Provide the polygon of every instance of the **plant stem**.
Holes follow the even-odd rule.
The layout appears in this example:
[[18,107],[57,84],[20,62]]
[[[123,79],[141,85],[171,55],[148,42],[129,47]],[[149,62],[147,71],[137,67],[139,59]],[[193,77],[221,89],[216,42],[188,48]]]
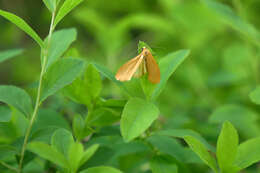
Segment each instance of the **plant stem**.
[[38,112],[39,107],[41,103],[40,99],[41,95],[42,82],[43,76],[45,72],[45,68],[47,60],[48,49],[50,45],[50,42],[53,30],[54,30],[53,26],[55,17],[55,10],[52,14],[51,24],[50,27],[48,36],[47,45],[43,50],[43,62],[42,64],[40,76],[39,83],[37,91],[37,94],[36,101],[33,113],[30,120],[29,125],[26,131],[26,132],[22,149],[21,154],[21,156],[19,164],[18,173],[21,173],[22,171],[22,166],[24,158],[24,156],[30,133],[32,128],[32,126],[34,122]]
[[18,172],[18,169],[4,162],[0,161],[0,164],[7,168],[16,172]]

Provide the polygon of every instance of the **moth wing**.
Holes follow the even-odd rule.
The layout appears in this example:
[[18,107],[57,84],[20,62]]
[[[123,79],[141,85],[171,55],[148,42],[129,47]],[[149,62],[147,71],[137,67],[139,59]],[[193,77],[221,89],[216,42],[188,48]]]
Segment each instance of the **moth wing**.
[[146,65],[148,74],[148,78],[152,83],[156,83],[155,84],[160,82],[160,70],[158,65],[156,61],[152,55],[153,54],[149,53],[146,56]]
[[116,79],[120,81],[127,81],[131,79],[134,74],[137,70],[141,63],[143,59],[143,55],[139,55],[137,56],[126,63],[122,66],[120,67],[115,76]]

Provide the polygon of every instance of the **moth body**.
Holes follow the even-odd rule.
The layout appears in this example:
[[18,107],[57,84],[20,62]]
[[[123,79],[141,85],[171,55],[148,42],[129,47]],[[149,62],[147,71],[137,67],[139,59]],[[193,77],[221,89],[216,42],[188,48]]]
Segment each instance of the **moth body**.
[[147,73],[148,73],[148,80],[153,83],[159,83],[160,81],[160,70],[158,65],[153,57],[151,53],[148,48],[143,47],[142,50],[142,52],[137,56],[129,61],[119,68],[119,69],[115,77],[117,80],[122,81],[130,81],[133,76],[138,77],[140,77]]

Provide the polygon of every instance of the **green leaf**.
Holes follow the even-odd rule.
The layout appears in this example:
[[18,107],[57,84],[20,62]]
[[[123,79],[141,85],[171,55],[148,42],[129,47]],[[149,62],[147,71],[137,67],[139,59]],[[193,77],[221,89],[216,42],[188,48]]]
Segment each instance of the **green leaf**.
[[0,63],[5,61],[6,60],[7,60],[21,54],[23,51],[23,49],[10,49],[12,50],[8,50],[0,52]]
[[230,122],[226,121],[223,125],[221,132],[218,138],[217,145],[217,151],[216,153],[218,162],[220,169],[224,172],[233,172],[230,170],[233,170],[233,163],[235,160],[237,152],[237,150],[239,142],[238,135],[236,130]]
[[95,109],[92,113],[90,119],[89,117],[87,124],[90,126],[95,126],[99,127],[111,125],[114,123],[119,121],[120,120],[121,110],[120,108],[120,111],[118,111],[115,109],[108,108],[104,107],[102,107]]
[[13,14],[3,10],[0,10],[0,15],[16,25],[18,27],[30,36],[39,44],[39,46],[43,48],[44,47],[44,43],[43,42],[39,36],[37,34],[24,20],[17,16]]
[[258,137],[249,140],[239,145],[237,152],[237,156],[234,164],[240,168],[241,169],[243,169],[250,166],[251,165],[260,161],[260,152],[259,148],[260,144],[260,137]]
[[201,159],[204,163],[205,163],[216,173],[218,172],[216,164],[216,160],[212,157],[206,148],[200,141],[195,138],[191,136],[185,136],[184,139],[189,146]]
[[156,87],[152,95],[152,100],[155,100],[159,95],[162,91],[166,85],[167,82],[170,77],[175,71],[180,64],[184,61],[189,54],[189,50],[179,50],[179,51],[172,53],[171,53],[165,57],[160,60],[159,65],[161,73],[161,80],[160,82]]
[[73,28],[69,29],[65,29],[54,32],[51,38],[49,50],[48,48],[48,52],[46,65],[46,69],[48,68],[56,61],[62,56],[72,43],[73,42],[75,41],[77,36],[77,32],[76,29]]
[[101,91],[102,87],[102,81],[99,73],[96,69],[92,64],[89,64],[85,71],[84,76],[81,76],[76,79],[72,84],[68,86],[63,90],[63,94],[71,99],[76,102],[82,104],[84,104],[89,107],[96,102],[96,100],[98,97]]
[[0,87],[0,101],[1,101],[11,106],[12,106],[28,117],[31,115],[33,110],[32,105],[31,99],[29,95],[23,90],[17,87],[8,85],[3,85],[1,86]]
[[74,80],[71,84],[67,86],[62,90],[64,95],[73,101],[77,103],[87,105],[91,105],[91,102],[89,94],[86,89],[85,83],[81,76],[80,76]]
[[9,122],[11,119],[11,115],[12,113],[10,109],[7,108],[9,107],[4,106],[0,106],[0,122]]
[[65,0],[65,1],[59,10],[55,19],[54,24],[54,28],[66,15],[78,5],[82,2],[84,1],[82,0]]
[[84,152],[82,158],[81,158],[79,166],[83,165],[83,164],[89,160],[95,153],[98,149],[99,148],[99,144],[95,144],[91,146],[85,151]]
[[111,167],[103,166],[98,166],[100,167],[95,167],[89,168],[80,172],[81,173],[123,173],[119,170]]
[[85,121],[83,119],[80,114],[76,114],[75,116],[74,114],[73,121],[73,132],[77,140],[80,141],[83,137],[84,139],[84,137]]
[[201,163],[201,161],[198,157],[191,149],[187,148],[186,148],[179,143],[178,140],[171,137],[165,136],[153,135],[147,138],[148,142],[152,144],[155,149],[157,150],[161,153],[169,155],[173,157],[180,162],[187,163]]
[[252,102],[256,104],[260,104],[260,86],[256,86],[258,87],[255,89],[251,92],[250,92],[249,96]]
[[207,148],[207,149],[212,151],[215,152],[215,148],[208,143],[200,134],[190,129],[166,129],[168,130],[163,130],[153,133],[155,135],[163,135],[173,137],[184,138],[186,136],[191,136],[195,138],[205,145]]
[[259,33],[254,26],[248,23],[241,18],[236,14],[234,12],[229,6],[225,5],[214,0],[202,0],[207,7],[212,11],[219,15],[219,19],[228,24],[235,29],[244,34],[252,40],[259,45],[260,38],[260,34]]
[[51,66],[45,74],[44,73],[42,84],[43,82],[41,97],[41,102],[43,101],[49,96],[53,94],[64,87],[65,86],[73,82],[74,79],[80,74],[84,67],[84,61],[74,58],[64,58],[59,60]]
[[121,123],[120,128],[121,126],[121,133],[125,141],[128,142],[132,140],[142,134],[146,129],[150,127],[154,120],[158,118],[159,112],[158,108],[153,104],[144,100],[137,98],[132,98],[126,104],[122,114]]
[[53,148],[54,146],[54,148],[65,156],[68,156],[68,154],[67,154],[69,150],[70,146],[71,145],[75,142],[74,141],[72,134],[67,130],[63,129],[59,129],[55,131],[52,137],[51,144]]
[[73,171],[71,172],[76,172],[79,167],[81,163],[81,160],[83,156],[83,145],[81,143],[77,142],[76,142],[71,145],[70,146],[68,154],[68,159],[70,166],[70,167]]
[[99,73],[96,69],[91,63],[87,68],[85,74],[84,81],[86,86],[86,90],[89,94],[91,96],[91,100],[95,100],[99,95],[102,89],[102,83],[101,78]]
[[171,158],[166,156],[160,155],[162,156],[157,156],[153,157],[151,161],[150,162],[152,173],[178,173],[178,168],[175,164],[174,160]]
[[60,0],[43,0],[44,3],[49,10],[50,12],[54,12],[56,9]]
[[55,1],[57,0],[43,0],[43,1],[45,5],[49,10],[51,12],[55,11],[56,7],[56,2]]
[[40,142],[32,142],[28,144],[28,150],[29,150],[34,153],[47,160],[54,163],[55,164],[64,168],[68,168],[68,166],[69,164],[64,156],[54,148],[50,146],[47,144]]

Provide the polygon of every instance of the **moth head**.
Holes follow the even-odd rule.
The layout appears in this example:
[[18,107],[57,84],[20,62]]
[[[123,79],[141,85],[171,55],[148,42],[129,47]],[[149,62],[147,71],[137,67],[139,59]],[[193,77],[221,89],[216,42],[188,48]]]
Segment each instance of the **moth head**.
[[147,47],[142,47],[142,54],[145,56],[149,54],[150,53],[149,49],[145,48]]

